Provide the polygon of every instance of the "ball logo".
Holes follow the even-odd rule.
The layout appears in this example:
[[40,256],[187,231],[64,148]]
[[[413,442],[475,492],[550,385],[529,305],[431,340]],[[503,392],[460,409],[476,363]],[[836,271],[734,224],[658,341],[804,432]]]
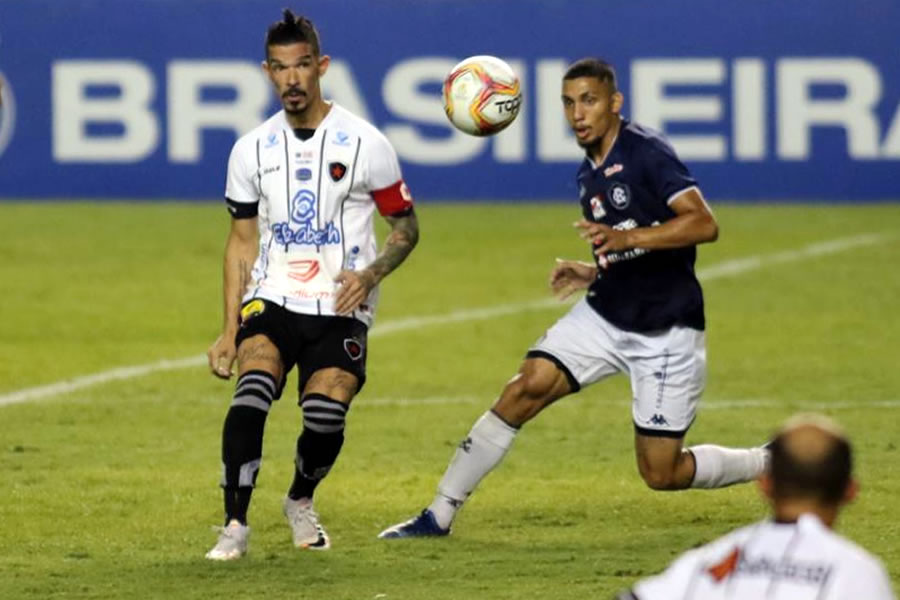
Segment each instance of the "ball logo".
[[15,103],[11,87],[2,72],[0,72],[0,155],[2,155],[8,144],[13,134],[15,119]]
[[305,223],[311,221],[315,215],[315,195],[310,190],[301,190],[296,194],[292,200],[291,220],[297,223]]
[[615,183],[607,190],[607,196],[611,204],[617,209],[621,210],[627,207],[630,201],[630,190],[627,184],[621,183]]

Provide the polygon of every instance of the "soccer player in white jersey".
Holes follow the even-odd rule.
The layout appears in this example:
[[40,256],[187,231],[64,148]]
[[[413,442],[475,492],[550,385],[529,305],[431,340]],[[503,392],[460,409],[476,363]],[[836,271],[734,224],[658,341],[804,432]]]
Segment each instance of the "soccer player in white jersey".
[[[246,552],[250,532],[246,514],[261,462],[264,426],[271,404],[280,397],[287,374],[296,365],[299,370],[299,402],[303,415],[303,429],[296,446],[294,479],[282,505],[297,548],[329,549],[330,541],[313,509],[313,491],[333,466],[343,443],[345,419],[352,400],[364,384],[367,331],[373,319],[380,281],[404,261],[418,241],[418,225],[394,148],[376,128],[321,95],[320,80],[329,67],[329,57],[321,54],[318,34],[312,22],[286,9],[283,20],[270,26],[266,38],[264,68],[284,108],[235,143],[228,164],[226,199],[232,218],[224,259],[224,329],[207,353],[212,374],[225,379],[232,377],[234,360],[238,361],[237,384],[223,428],[222,457],[225,525],[215,546],[205,555],[212,560],[237,559]],[[377,254],[373,220],[376,208],[393,229]]]
[[802,416],[789,421],[771,444],[771,462],[768,471],[760,480],[760,487],[772,506],[773,518],[735,531],[707,545],[683,554],[663,573],[639,582],[630,590],[619,595],[619,600],[760,600],[894,600],[889,579],[879,560],[860,547],[832,531],[841,508],[855,497],[858,487],[852,477],[851,447],[846,437],[834,423],[820,416]]
[[653,489],[716,488],[754,479],[764,470],[767,452],[764,448],[736,449],[707,444],[684,448],[683,440],[693,421],[706,376],[705,323],[702,291],[694,271],[697,244],[717,240],[718,226],[694,179],[662,135],[621,117],[624,96],[619,92],[613,67],[598,59],[582,59],[569,67],[562,82],[562,102],[567,119],[585,156],[576,178],[582,219],[576,224],[583,238],[592,244],[594,262],[558,261],[550,276],[551,289],[562,297],[587,288],[587,294],[528,351],[517,375],[508,382],[495,404],[475,424],[453,457],[431,505],[415,518],[381,532],[383,538],[446,535],[459,508],[483,478],[502,460],[522,426],[556,400],[619,372],[629,374],[633,394],[632,415],[638,469],[646,484]]

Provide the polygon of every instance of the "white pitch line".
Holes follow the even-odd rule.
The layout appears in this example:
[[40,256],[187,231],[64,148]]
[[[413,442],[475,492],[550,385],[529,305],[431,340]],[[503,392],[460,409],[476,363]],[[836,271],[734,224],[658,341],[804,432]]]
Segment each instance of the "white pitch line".
[[[134,378],[156,372],[180,369],[205,365],[207,360],[205,354],[174,360],[165,360],[139,365],[118,368],[0,395],[0,406],[22,403],[63,394],[114,381]],[[698,270],[698,276],[703,282],[738,275],[770,265],[790,262],[837,253],[858,247],[877,244],[889,238],[886,234],[871,233],[810,244],[797,250],[784,251],[767,255],[756,255],[740,259],[729,260]],[[369,338],[425,327],[488,319],[533,310],[541,310],[564,305],[554,298],[535,301],[456,311],[445,314],[398,319],[374,326]]]

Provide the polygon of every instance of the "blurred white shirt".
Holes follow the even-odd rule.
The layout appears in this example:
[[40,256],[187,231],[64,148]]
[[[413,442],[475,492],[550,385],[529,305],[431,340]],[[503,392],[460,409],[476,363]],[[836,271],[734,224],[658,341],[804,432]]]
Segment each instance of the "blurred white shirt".
[[705,546],[685,553],[661,574],[641,581],[621,597],[646,600],[894,600],[889,579],[881,562],[861,547],[833,532],[815,516],[806,513],[795,523],[781,523],[766,521],[737,530]]

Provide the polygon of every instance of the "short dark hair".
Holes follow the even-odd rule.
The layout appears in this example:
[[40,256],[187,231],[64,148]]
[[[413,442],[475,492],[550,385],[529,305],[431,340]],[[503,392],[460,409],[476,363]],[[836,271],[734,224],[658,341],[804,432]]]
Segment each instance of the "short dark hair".
[[307,18],[301,15],[296,15],[289,9],[284,9],[282,20],[274,23],[268,28],[265,41],[265,53],[267,60],[269,55],[269,47],[275,45],[289,45],[295,43],[309,43],[315,56],[320,56],[320,48],[319,35],[313,23]]
[[615,70],[611,64],[599,58],[582,58],[569,66],[564,75],[563,80],[570,80],[583,77],[592,77],[598,79],[599,81],[608,83],[612,92],[618,91]]
[[850,443],[840,431],[819,427],[815,422],[807,423],[817,429],[818,437],[816,446],[812,449],[806,447],[800,448],[803,442],[792,438],[802,435],[798,430],[803,426],[787,428],[777,435],[770,445],[771,454],[770,471],[773,484],[774,499],[809,499],[828,504],[836,504],[841,501],[851,481],[852,467],[852,449]]

